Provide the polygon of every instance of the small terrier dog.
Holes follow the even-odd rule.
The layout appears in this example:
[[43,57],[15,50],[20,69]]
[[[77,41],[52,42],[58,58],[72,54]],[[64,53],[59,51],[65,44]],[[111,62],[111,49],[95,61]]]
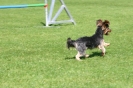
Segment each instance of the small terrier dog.
[[76,56],[75,56],[77,60],[81,60],[80,57],[85,56],[85,57],[89,57],[89,55],[88,55],[84,52],[88,49],[99,48],[102,52],[102,56],[104,56],[106,51],[104,46],[107,46],[111,44],[109,43],[105,43],[103,37],[103,35],[108,35],[111,30],[109,28],[110,22],[107,20],[103,21],[101,20],[97,20],[96,22],[97,28],[95,34],[93,34],[93,35],[89,37],[87,36],[81,37],[76,40],[71,40],[71,38],[68,38],[67,41],[67,48],[69,49],[71,47],[75,47],[78,52]]

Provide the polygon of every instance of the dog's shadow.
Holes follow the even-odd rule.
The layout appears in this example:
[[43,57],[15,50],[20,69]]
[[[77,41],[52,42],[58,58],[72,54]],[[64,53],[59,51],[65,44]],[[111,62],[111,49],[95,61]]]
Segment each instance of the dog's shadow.
[[90,54],[88,58],[91,58],[96,56],[101,57],[101,52],[92,52],[92,54]]
[[[92,52],[92,54],[88,55],[90,56],[86,58],[92,58],[98,56],[96,57],[101,57],[101,52]],[[75,59],[75,55],[74,57],[67,57],[64,59]],[[81,59],[85,59],[85,57],[81,57]]]

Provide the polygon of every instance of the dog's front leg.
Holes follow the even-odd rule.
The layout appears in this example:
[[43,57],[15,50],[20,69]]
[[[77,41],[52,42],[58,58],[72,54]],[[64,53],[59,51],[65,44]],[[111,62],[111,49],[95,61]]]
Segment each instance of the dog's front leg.
[[106,51],[106,48],[105,50],[104,45],[100,45],[98,46],[99,48],[102,52],[102,56],[104,56]]
[[111,43],[106,43],[103,39],[103,45],[105,46],[109,46],[110,44]]
[[111,44],[109,43],[105,43],[104,41],[104,46],[109,46]]

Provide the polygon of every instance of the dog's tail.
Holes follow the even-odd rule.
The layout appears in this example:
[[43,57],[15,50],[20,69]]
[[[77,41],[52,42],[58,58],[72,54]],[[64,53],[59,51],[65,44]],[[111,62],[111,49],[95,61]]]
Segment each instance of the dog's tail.
[[71,38],[68,38],[67,41],[67,48],[70,49],[70,47],[75,47],[75,40],[71,40]]

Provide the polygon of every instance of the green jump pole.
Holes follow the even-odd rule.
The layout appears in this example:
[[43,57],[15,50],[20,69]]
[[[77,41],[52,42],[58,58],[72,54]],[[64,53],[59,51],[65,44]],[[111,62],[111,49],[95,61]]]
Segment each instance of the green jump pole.
[[41,4],[29,4],[26,6],[31,7],[38,7],[45,6],[47,5]]

